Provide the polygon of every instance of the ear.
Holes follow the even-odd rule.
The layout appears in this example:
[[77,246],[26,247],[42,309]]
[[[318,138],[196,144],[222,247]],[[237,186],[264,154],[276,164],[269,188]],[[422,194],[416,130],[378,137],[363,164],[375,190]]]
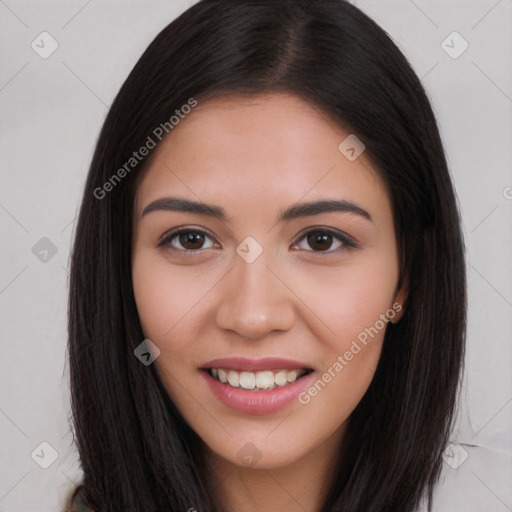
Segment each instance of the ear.
[[396,315],[389,321],[394,324],[399,322],[402,318],[405,312],[405,305],[408,295],[408,288],[407,283],[404,282],[400,288],[399,288],[395,294],[394,300],[392,308]]

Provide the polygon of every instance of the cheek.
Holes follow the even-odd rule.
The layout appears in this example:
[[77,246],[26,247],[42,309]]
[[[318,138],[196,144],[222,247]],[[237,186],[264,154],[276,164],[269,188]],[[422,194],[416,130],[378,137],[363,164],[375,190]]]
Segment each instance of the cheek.
[[[377,278],[371,280],[369,275],[361,275],[359,279],[353,274],[350,284],[348,281],[344,288],[338,292],[337,300],[335,302],[336,306],[328,306],[328,316],[331,320],[332,329],[335,333],[333,344],[338,353],[343,353],[350,350],[355,342],[356,346],[352,351],[358,353],[358,361],[365,357],[370,357],[374,345],[379,346],[383,338],[390,316],[393,312],[392,307],[394,288],[383,283],[376,283]],[[360,355],[357,349],[357,343],[364,349]],[[373,354],[373,359],[379,355]]]
[[[156,339],[161,338],[172,325],[172,312],[176,310],[176,302],[166,275],[158,265],[151,265],[151,259],[139,254],[133,261],[132,270],[132,274],[134,294],[140,321],[145,335],[150,339]],[[174,288],[178,283],[173,283]]]
[[[322,340],[325,352],[318,378],[305,392],[300,399],[301,403],[311,408],[310,413],[322,418],[325,423],[335,425],[347,419],[365,394],[373,378],[380,357],[384,336],[390,320],[395,313],[392,307],[398,271],[392,250],[389,258],[376,255],[360,261],[349,268],[337,269],[330,275],[316,280],[316,287],[309,283],[303,282],[304,293],[309,293],[308,302],[315,305],[317,314],[329,328]],[[334,408],[328,404],[338,404]]]
[[195,332],[197,320],[195,316],[199,312],[198,304],[207,291],[208,283],[196,276],[193,267],[173,267],[163,258],[141,251],[134,255],[132,266],[133,289],[139,317],[145,337],[150,339],[160,350],[160,355],[155,362],[155,367],[168,394],[181,410],[187,410],[187,403],[183,401],[183,386],[190,378],[190,356],[195,352],[195,341],[190,333]]
[[392,308],[398,275],[398,269],[392,253],[389,258],[378,255],[366,257],[345,266],[321,269],[314,272],[296,272],[295,276],[289,275],[288,282],[294,281],[294,290],[301,299],[311,310],[318,319],[314,323],[318,325],[317,338],[321,338],[324,345],[328,345],[331,350],[341,354],[350,349],[353,340],[372,342],[375,346],[382,339],[390,317],[395,316]]
[[132,274],[134,294],[139,316],[144,333],[148,338],[157,341],[162,341],[172,338],[174,333],[179,330],[190,321],[190,314],[194,307],[206,293],[209,287],[209,278],[205,276],[199,276],[193,266],[173,268],[163,257],[154,257],[149,254],[140,253],[134,256],[132,267]]
[[345,422],[361,400],[371,383],[380,358],[384,336],[389,323],[389,317],[393,316],[392,304],[393,296],[393,286],[388,287],[386,282],[377,283],[367,274],[352,273],[346,279],[344,288],[333,285],[330,289],[326,286],[323,295],[325,299],[318,298],[317,305],[323,304],[319,313],[329,328],[325,335],[316,339],[321,341],[322,358],[317,380],[298,398],[318,423],[317,428],[328,425],[333,428]]

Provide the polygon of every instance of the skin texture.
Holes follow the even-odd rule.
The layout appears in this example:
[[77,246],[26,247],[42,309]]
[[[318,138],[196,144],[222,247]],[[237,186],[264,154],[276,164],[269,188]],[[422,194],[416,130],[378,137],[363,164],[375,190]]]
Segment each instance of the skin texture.
[[[375,325],[385,312],[405,300],[405,290],[396,290],[399,271],[391,205],[385,186],[364,154],[351,162],[337,147],[350,134],[317,108],[292,95],[276,93],[256,97],[227,96],[199,104],[160,145],[137,190],[134,212],[132,273],[136,303],[145,336],[158,346],[161,352],[153,364],[174,403],[205,444],[209,458],[218,475],[219,493],[228,510],[315,510],[321,501],[335,453],[343,438],[345,423],[369,386],[380,355],[385,328],[380,329],[358,353],[305,405],[297,401],[273,414],[251,415],[232,410],[212,395],[198,369],[213,358],[238,356],[252,358],[279,357],[297,360],[314,369],[318,379],[346,353],[362,331]],[[352,201],[369,213],[371,220],[351,212],[328,212],[276,223],[277,216],[291,205],[325,199]],[[153,211],[140,217],[146,205],[170,195],[221,206],[229,218],[225,221],[189,212]],[[209,233],[194,254],[185,254],[178,236],[161,248],[157,242],[177,227],[201,229]],[[334,238],[323,247],[304,237],[312,228],[327,228],[346,234],[359,245],[354,249]],[[241,258],[235,249],[250,235],[264,250],[252,264]],[[261,458],[248,468],[237,454],[248,441],[256,447]],[[399,321],[402,310],[391,321]]]

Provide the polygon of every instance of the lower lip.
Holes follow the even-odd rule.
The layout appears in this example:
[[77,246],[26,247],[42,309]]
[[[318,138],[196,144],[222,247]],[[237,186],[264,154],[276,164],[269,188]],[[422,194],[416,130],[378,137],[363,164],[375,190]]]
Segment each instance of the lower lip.
[[282,410],[299,398],[298,395],[308,387],[315,378],[315,372],[312,372],[287,385],[267,390],[247,390],[240,388],[236,388],[224,383],[213,377],[205,370],[201,370],[201,374],[206,381],[213,394],[225,405],[235,410],[248,414],[270,414]]

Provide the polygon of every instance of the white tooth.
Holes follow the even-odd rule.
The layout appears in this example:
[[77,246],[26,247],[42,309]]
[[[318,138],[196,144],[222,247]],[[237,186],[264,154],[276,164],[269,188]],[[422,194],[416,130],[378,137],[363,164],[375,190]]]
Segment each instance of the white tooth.
[[218,369],[218,378],[221,382],[226,383],[227,381],[227,375],[225,370],[223,369]]
[[264,389],[273,387],[274,383],[274,379],[273,372],[271,371],[262,371],[256,373],[256,378],[255,382],[257,387],[260,388]]
[[234,387],[239,387],[239,376],[238,372],[232,370],[228,372],[227,376],[229,384]]
[[287,371],[285,370],[280,370],[275,374],[274,379],[275,384],[279,386],[283,386],[288,383],[287,382]]
[[240,373],[239,380],[239,385],[245,389],[249,389],[251,390],[255,388],[255,377],[254,373],[245,371]]
[[286,377],[288,383],[290,383],[294,382],[297,378],[299,371],[297,370],[291,370],[287,372]]
[[217,377],[218,373],[217,369],[216,368],[212,368],[211,371],[213,377]]

